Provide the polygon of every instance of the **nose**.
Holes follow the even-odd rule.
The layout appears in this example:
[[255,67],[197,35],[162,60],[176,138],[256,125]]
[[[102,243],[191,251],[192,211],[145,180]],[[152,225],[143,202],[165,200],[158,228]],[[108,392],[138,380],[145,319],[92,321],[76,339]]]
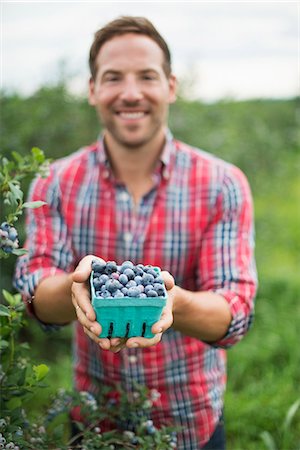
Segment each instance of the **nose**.
[[122,91],[120,96],[121,100],[128,102],[135,102],[141,100],[143,96],[141,90],[140,86],[137,80],[133,77],[127,77],[124,81],[122,88]]

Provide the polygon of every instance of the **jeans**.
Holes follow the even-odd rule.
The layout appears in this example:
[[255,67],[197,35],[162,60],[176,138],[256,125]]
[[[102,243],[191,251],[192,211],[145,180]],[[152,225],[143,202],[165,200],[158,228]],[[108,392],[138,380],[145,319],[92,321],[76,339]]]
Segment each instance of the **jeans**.
[[224,420],[223,415],[222,415],[218,424],[213,434],[210,439],[205,445],[205,446],[200,449],[204,450],[226,450],[225,430],[224,425]]

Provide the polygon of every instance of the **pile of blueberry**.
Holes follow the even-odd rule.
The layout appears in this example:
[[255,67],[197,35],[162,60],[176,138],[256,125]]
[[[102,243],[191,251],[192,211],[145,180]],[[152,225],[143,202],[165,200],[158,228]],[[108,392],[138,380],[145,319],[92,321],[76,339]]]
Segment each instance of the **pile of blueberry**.
[[138,298],[143,298],[166,297],[166,292],[163,280],[159,270],[155,270],[153,266],[140,264],[135,265],[130,261],[124,261],[121,265],[117,265],[114,261],[103,262],[99,260],[92,260],[92,281],[96,296],[100,298],[121,298],[125,297]]
[[0,248],[6,253],[12,253],[13,250],[19,248],[18,235],[16,228],[11,225],[7,222],[3,222],[0,226]]

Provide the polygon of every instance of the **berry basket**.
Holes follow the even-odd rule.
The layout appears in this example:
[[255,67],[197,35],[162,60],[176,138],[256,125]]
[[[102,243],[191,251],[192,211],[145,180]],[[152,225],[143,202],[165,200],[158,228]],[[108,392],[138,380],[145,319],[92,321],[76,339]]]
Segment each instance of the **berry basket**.
[[[155,297],[137,298],[126,296],[119,298],[114,296],[106,298],[98,297],[93,282],[93,271],[90,278],[91,295],[92,305],[96,314],[96,319],[103,329],[99,337],[122,337],[127,338],[137,336],[141,336],[147,338],[151,338],[155,335],[151,332],[152,325],[159,320],[163,309],[166,304],[167,297],[165,287],[163,287],[164,291],[164,295]],[[160,269],[155,267],[154,269],[159,273]]]

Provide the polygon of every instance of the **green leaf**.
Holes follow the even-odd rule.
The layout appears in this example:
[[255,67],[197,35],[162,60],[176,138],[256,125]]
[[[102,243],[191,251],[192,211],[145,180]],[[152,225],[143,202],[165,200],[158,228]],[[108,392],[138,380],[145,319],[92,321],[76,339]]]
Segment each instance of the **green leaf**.
[[37,147],[33,147],[31,150],[31,152],[35,160],[39,163],[43,163],[45,159],[45,156],[42,150]]
[[15,398],[11,398],[7,403],[7,407],[11,410],[18,408],[22,406],[22,399],[19,397],[13,397]]
[[267,431],[265,431],[261,433],[260,436],[268,450],[277,450],[277,448],[274,439],[271,434]]
[[2,339],[5,337],[10,335],[11,331],[11,327],[7,325],[2,325],[1,323],[0,331],[0,335]]
[[31,208],[33,209],[38,208],[46,204],[46,202],[42,201],[35,201],[31,202],[27,202],[23,203],[22,208]]
[[18,256],[21,256],[27,253],[29,251],[23,248],[19,248],[21,249],[16,249],[12,250],[12,252],[11,253]]
[[33,368],[37,381],[40,381],[45,378],[45,377],[49,371],[49,367],[48,366],[44,364],[41,364],[37,366],[33,366]]
[[25,384],[26,372],[26,368],[19,370],[19,377],[17,382],[18,386],[23,386]]
[[292,421],[300,406],[300,398],[292,404],[287,413],[285,419],[283,426],[284,432],[285,432],[289,431],[291,424]]
[[4,316],[9,317],[11,316],[11,314],[8,308],[9,307],[7,307],[4,305],[0,304],[0,316]]
[[12,194],[14,198],[17,202],[22,200],[23,198],[23,192],[18,184],[14,184],[15,183],[11,182],[12,181],[8,182],[9,187]]
[[11,153],[14,158],[18,163],[22,163],[23,162],[23,158],[18,152],[14,151],[11,152]]
[[8,341],[1,339],[0,342],[0,350],[4,350],[4,349],[8,348],[9,344]]
[[13,295],[9,292],[4,289],[3,288],[2,293],[3,295],[8,304],[12,306],[15,306],[16,303],[14,295]]

